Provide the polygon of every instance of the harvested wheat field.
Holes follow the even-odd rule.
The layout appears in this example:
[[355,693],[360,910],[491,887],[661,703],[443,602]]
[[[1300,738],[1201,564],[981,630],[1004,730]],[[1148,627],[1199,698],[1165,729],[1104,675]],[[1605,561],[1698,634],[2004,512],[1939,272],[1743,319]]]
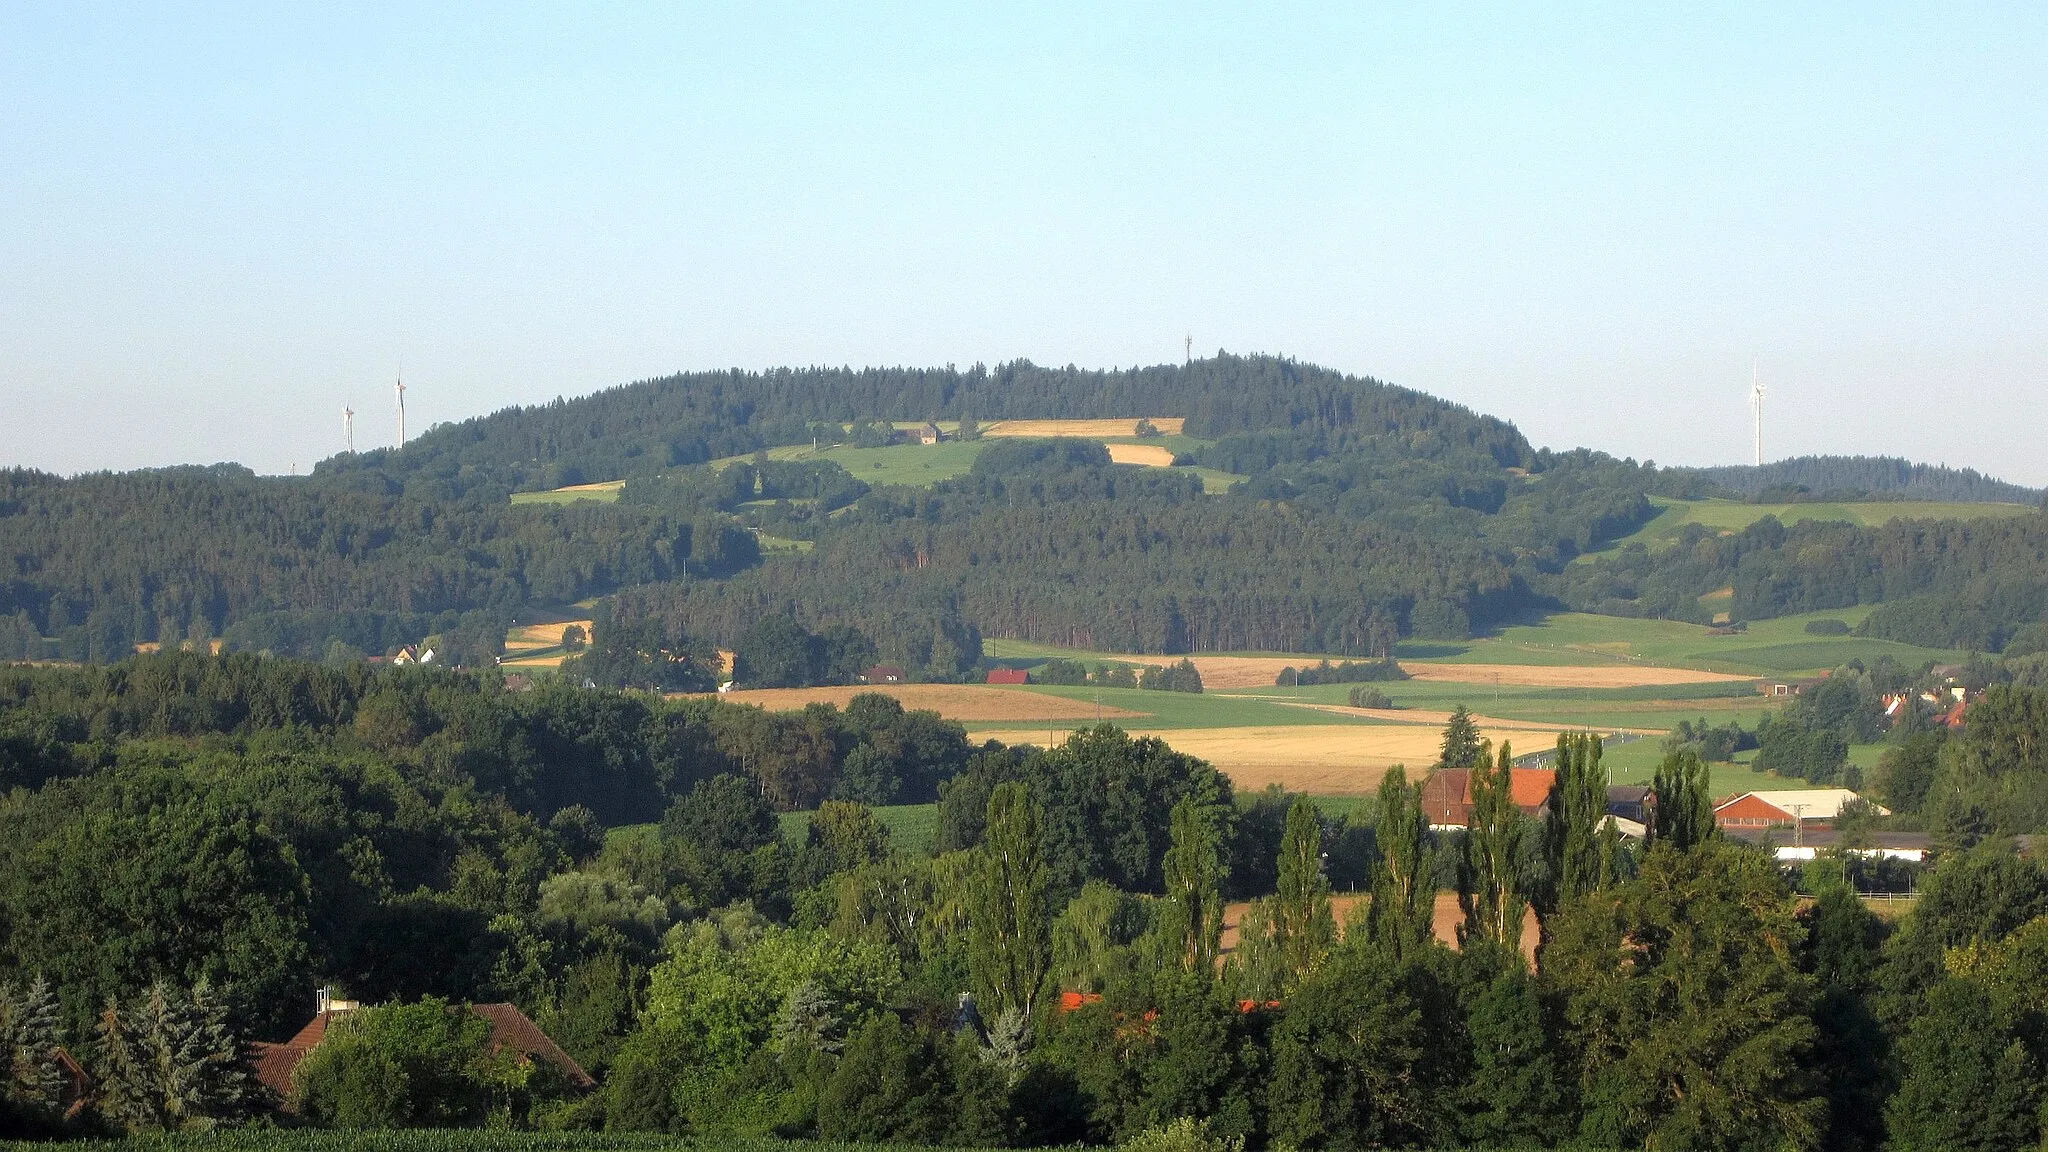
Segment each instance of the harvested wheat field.
[[[1457,929],[1465,917],[1455,892],[1439,891],[1435,896],[1432,918],[1432,933],[1438,941],[1454,949],[1459,947]],[[1354,915],[1362,915],[1370,896],[1354,893],[1333,893],[1330,898],[1332,912],[1341,935]],[[1249,901],[1225,905],[1220,954],[1227,956],[1237,945],[1240,920],[1250,907]],[[1540,934],[1540,926],[1533,909],[1525,909],[1520,944],[1524,957],[1533,965],[1536,945]]]
[[[981,435],[992,437],[1029,437],[1036,438],[1069,437],[1100,439],[1135,437],[1139,418],[1122,419],[1006,420],[992,423],[981,428]],[[1149,422],[1163,434],[1178,435],[1183,429],[1185,418],[1151,417]]]
[[[1205,759],[1230,777],[1238,789],[1255,791],[1275,782],[1290,790],[1318,795],[1362,795],[1376,791],[1387,768],[1400,763],[1421,772],[1438,757],[1442,732],[1423,724],[1362,724],[1199,728],[1150,730],[1130,726],[1132,736],[1158,736],[1176,750]],[[1497,744],[1506,741],[1537,750],[1553,744],[1563,728],[1552,725],[1510,729],[1478,717],[1481,737]],[[1042,730],[976,731],[977,738],[993,738],[1006,743],[1044,744],[1048,734]]]
[[554,620],[543,623],[516,625],[508,632],[504,642],[507,654],[558,647],[563,643],[563,635],[567,628],[578,625],[583,631],[584,636],[588,638],[594,625],[592,620],[587,618]]
[[[1439,731],[1450,721],[1452,713],[1448,711],[1406,708],[1394,709],[1376,709],[1358,708],[1342,705],[1323,705],[1279,700],[1283,705],[1380,722],[1428,726]],[[1490,729],[1554,734],[1559,729],[1555,722],[1506,719],[1473,714],[1473,721]],[[1646,701],[1642,710],[1669,710],[1674,706],[1670,701]],[[1664,736],[1668,730],[1660,728],[1626,729],[1644,735]]]
[[1175,453],[1160,445],[1112,443],[1106,446],[1113,463],[1141,465],[1157,467],[1172,467]]
[[[814,703],[826,702],[844,708],[855,695],[873,692],[895,697],[908,709],[937,711],[946,720],[1020,722],[1025,721],[1092,722],[1098,715],[1104,719],[1142,718],[1148,714],[1076,700],[1026,691],[978,685],[898,684],[785,689],[734,690],[719,697],[729,702],[755,705],[771,711],[793,711]],[[1043,733],[1039,733],[1035,743],[1043,743]]]

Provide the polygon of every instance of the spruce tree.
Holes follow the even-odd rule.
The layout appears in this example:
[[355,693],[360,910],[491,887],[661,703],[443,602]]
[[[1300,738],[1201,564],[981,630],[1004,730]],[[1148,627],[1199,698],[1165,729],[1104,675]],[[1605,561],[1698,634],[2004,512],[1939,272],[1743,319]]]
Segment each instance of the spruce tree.
[[991,1016],[1012,1010],[1031,1015],[1050,964],[1046,866],[1041,840],[1041,818],[1023,783],[1009,782],[996,786],[988,800],[986,837],[979,849],[969,895],[969,939],[971,966]]
[[1460,929],[1461,945],[1484,939],[1510,952],[1519,951],[1523,918],[1528,903],[1521,882],[1527,820],[1513,799],[1512,749],[1504,742],[1492,768],[1473,769],[1471,780],[1473,808],[1464,840],[1460,876],[1460,903],[1466,919]]
[[100,1107],[111,1119],[131,1132],[150,1131],[203,1130],[242,1119],[250,1110],[257,1091],[243,1045],[227,1026],[226,1010],[203,981],[188,998],[160,981],[125,1012],[111,1002],[100,1022],[103,1094]]
[[43,1120],[54,1119],[65,1084],[65,1075],[55,1056],[60,1043],[57,1000],[48,982],[39,976],[20,989],[0,984],[0,1061],[0,1099],[16,1109]]
[[1371,870],[1371,899],[1366,918],[1367,935],[1396,959],[1408,959],[1428,944],[1431,933],[1435,890],[1433,857],[1421,801],[1421,784],[1409,785],[1403,767],[1395,766],[1384,775],[1379,791],[1378,857]]
[[1444,729],[1438,766],[1444,768],[1470,768],[1483,766],[1484,747],[1476,726],[1467,708],[1461,704],[1455,707]]
[[1159,921],[1162,943],[1183,971],[1207,976],[1213,974],[1219,950],[1223,916],[1220,886],[1225,874],[1221,859],[1221,838],[1213,810],[1189,796],[1176,803],[1170,814],[1170,846],[1163,859],[1165,895]]
[[1290,987],[1313,974],[1334,944],[1336,932],[1329,899],[1329,885],[1322,866],[1320,815],[1311,801],[1299,796],[1288,810],[1278,863],[1278,889],[1273,905],[1273,936],[1286,984]]

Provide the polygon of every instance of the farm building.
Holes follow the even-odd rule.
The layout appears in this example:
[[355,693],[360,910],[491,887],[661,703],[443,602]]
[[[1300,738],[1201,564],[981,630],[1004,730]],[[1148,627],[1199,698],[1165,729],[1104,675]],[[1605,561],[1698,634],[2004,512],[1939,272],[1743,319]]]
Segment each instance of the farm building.
[[861,676],[862,682],[870,684],[894,684],[904,682],[907,678],[904,670],[898,666],[877,664],[866,670]]
[[926,423],[918,430],[917,435],[919,443],[925,445],[931,445],[939,443],[943,438],[943,433],[935,424]]
[[[572,1086],[583,1091],[595,1086],[595,1080],[521,1011],[511,1003],[471,1004],[467,1010],[491,1024],[490,1046],[493,1053],[512,1052],[523,1061],[541,1060],[553,1065]],[[282,1043],[257,1043],[252,1045],[251,1060],[257,1079],[290,1109],[293,1073],[306,1056],[318,1047],[335,1019],[361,1007],[353,1002],[328,1000],[323,990],[315,1017],[290,1039]]]
[[[1716,822],[1724,829],[1787,827],[1801,822],[1826,826],[1833,821],[1847,803],[1861,798],[1847,788],[1747,792],[1722,802],[1715,807]],[[1889,816],[1889,811],[1878,806],[1876,813]]]
[[[1422,803],[1424,815],[1434,830],[1462,829],[1468,826],[1473,806],[1471,787],[1471,769],[1440,769],[1429,776],[1423,784]],[[1516,769],[1512,771],[1512,792],[1515,803],[1526,815],[1538,816],[1555,781],[1555,770],[1546,768]]]
[[986,678],[986,683],[992,685],[1020,685],[1029,683],[1028,673],[1023,669],[998,668],[990,670]]

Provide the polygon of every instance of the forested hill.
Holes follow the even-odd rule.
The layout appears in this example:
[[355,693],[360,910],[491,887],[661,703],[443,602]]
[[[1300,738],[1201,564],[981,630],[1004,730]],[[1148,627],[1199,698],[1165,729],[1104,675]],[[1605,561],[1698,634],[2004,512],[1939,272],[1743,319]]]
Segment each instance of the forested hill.
[[1972,469],[1923,464],[1888,456],[1801,456],[1758,466],[1723,466],[1695,470],[1714,485],[1748,497],[1793,498],[1802,490],[1816,498],[1829,499],[1845,494],[1928,501],[2038,503],[2044,492],[1989,477]]
[[1419,392],[1282,358],[1223,354],[1185,364],[1113,370],[1045,368],[1020,360],[990,369],[828,368],[682,373],[533,407],[515,408],[435,428],[397,453],[380,451],[325,461],[316,472],[331,475],[367,468],[403,477],[485,475],[515,487],[544,487],[616,479],[812,439],[812,423],[844,424],[875,420],[1184,417],[1186,433],[1213,440],[1257,432],[1284,432],[1291,445],[1261,450],[1296,459],[1365,447],[1384,438],[1427,438],[1452,448],[1482,453],[1504,467],[1527,464],[1531,446],[1511,424]]

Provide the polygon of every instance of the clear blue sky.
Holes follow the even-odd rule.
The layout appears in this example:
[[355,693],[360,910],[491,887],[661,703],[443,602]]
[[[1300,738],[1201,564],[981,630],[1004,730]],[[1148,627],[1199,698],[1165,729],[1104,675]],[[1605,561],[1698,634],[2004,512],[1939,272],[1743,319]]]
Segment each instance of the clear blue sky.
[[1147,363],[1179,359],[1185,332],[1201,351],[1276,352],[1420,388],[1514,420],[1536,441],[1684,464],[1746,461],[1751,358],[1771,389],[1768,452],[1897,453],[2048,485],[2048,5],[1390,6],[471,6],[107,6],[13,3],[0,17],[0,460],[61,471],[233,459],[276,473],[337,451],[340,407],[353,396],[361,447],[390,440],[390,377],[403,363],[413,427],[685,369],[792,364]]

